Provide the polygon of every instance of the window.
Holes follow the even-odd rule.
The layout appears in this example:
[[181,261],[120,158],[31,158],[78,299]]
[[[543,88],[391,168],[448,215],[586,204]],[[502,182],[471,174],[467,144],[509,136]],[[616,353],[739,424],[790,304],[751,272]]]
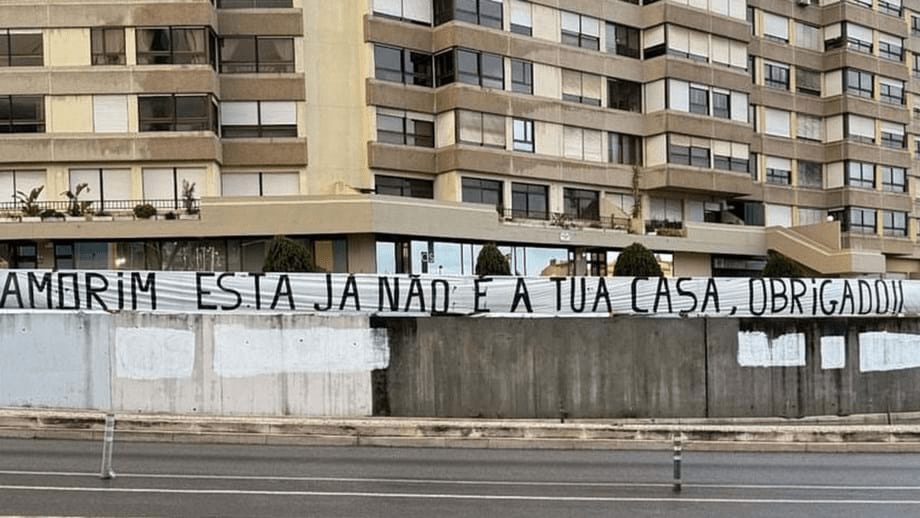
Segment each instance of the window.
[[898,237],[903,237],[907,235],[907,212],[883,210],[883,227],[884,235]]
[[884,191],[903,193],[907,191],[906,169],[901,167],[887,166],[880,166],[881,173],[882,187]]
[[911,24],[911,30],[912,34],[916,35],[920,35],[920,17],[912,15],[910,18]]
[[215,65],[214,57],[216,44],[213,32],[207,27],[189,28],[161,27],[163,28],[140,28],[136,29],[137,51],[137,64],[142,65],[173,64],[208,64]]
[[528,36],[532,36],[532,28],[533,24],[532,17],[532,6],[530,2],[521,0],[511,0],[511,15],[510,28],[511,32]]
[[375,45],[375,78],[380,80],[396,82],[412,85],[431,87],[433,83],[432,69],[433,65],[432,56],[426,53],[380,45]]
[[162,95],[158,96],[138,96],[139,120],[139,131],[144,132],[169,131],[211,131],[217,134],[217,107],[211,95]]
[[125,202],[132,200],[131,177],[131,169],[103,168],[93,168],[91,169],[70,169],[69,174],[69,187],[73,192],[78,185],[85,183],[89,188],[80,194],[80,201],[93,202],[87,210],[94,212],[115,209],[123,209],[130,208]]
[[769,87],[776,88],[780,88],[785,90],[789,90],[789,66],[784,64],[764,61],[764,84]]
[[561,40],[563,44],[595,50],[599,50],[600,21],[598,19],[565,11],[561,11]]
[[434,0],[434,24],[439,25],[454,20],[462,21],[483,26],[502,29],[502,0]]
[[220,65],[220,73],[287,73],[294,72],[294,37],[243,36],[226,37],[221,40]]
[[848,114],[844,120],[845,124],[845,135],[846,139],[856,142],[871,144],[875,144],[875,120],[873,119],[852,114]]
[[44,96],[38,96],[0,95],[0,133],[45,133]]
[[678,223],[683,221],[683,205],[682,200],[669,198],[655,197],[649,197],[649,221],[658,226],[667,226],[666,223]]
[[[381,15],[412,23],[427,25],[431,25],[432,21],[432,4],[431,0],[373,0],[373,10],[375,15]],[[286,0],[289,4],[291,0]]]
[[[205,185],[206,169],[200,168],[166,167],[168,168],[144,168],[142,171],[143,199],[158,208],[180,209],[184,207],[183,191],[187,185],[191,187]],[[196,193],[193,198],[198,199],[199,197]]]
[[378,108],[377,116],[377,141],[383,143],[434,148],[434,123],[431,115]]
[[532,153],[535,151],[534,132],[534,124],[533,120],[515,118],[512,123],[513,141],[513,150]]
[[704,139],[693,139],[690,137],[682,135],[669,135],[668,154],[668,162],[672,164],[706,168],[711,168],[709,142]]
[[829,213],[836,219],[841,220],[841,230],[848,232],[874,234],[876,233],[876,213],[875,209],[853,207],[839,211],[833,211]]
[[878,9],[880,13],[885,14],[891,16],[900,17],[902,14],[902,7],[899,0],[895,2],[891,2],[884,0],[878,0]]
[[292,101],[250,101],[246,102],[232,101],[221,102],[221,137],[229,138],[261,137],[265,138],[282,137],[297,137],[297,103]]
[[822,171],[822,167],[821,163],[798,160],[797,182],[800,187],[820,188],[823,186]]
[[905,128],[903,125],[885,121],[880,122],[880,134],[882,146],[894,149],[902,149],[906,147]]
[[515,59],[510,59],[511,69],[511,81],[512,91],[527,94],[533,94],[533,65],[531,62]]
[[689,112],[706,115],[709,115],[708,88],[702,86],[691,84],[689,88]]
[[[46,185],[47,182],[46,171],[42,170],[8,170],[0,169],[0,196],[5,200],[12,200],[19,191],[28,196],[33,189]],[[47,190],[43,190],[39,195],[38,201],[46,200]]]
[[457,81],[490,88],[504,89],[504,69],[502,56],[461,49],[452,49],[435,56],[435,67],[437,87]]
[[505,116],[464,110],[457,110],[457,120],[456,125],[458,133],[457,139],[460,143],[503,148],[505,147]]
[[874,164],[864,162],[852,161],[846,161],[847,169],[846,185],[853,187],[875,189],[875,181]]
[[217,4],[218,8],[288,8],[292,7],[292,0],[218,0]]
[[914,77],[920,77],[920,53],[913,53],[913,63],[912,72]]
[[611,54],[638,59],[640,58],[640,42],[639,29],[623,25],[608,22],[606,25],[606,51]]
[[819,51],[821,50],[820,45],[820,29],[817,27],[797,21],[795,21],[795,45],[798,47]]
[[764,11],[763,16],[764,25],[763,29],[765,38],[780,42],[789,42],[789,19],[785,17],[766,12]]
[[433,199],[433,182],[429,180],[416,179],[390,176],[384,175],[375,175],[375,192],[379,195],[386,195],[417,198]]
[[91,59],[92,65],[126,65],[125,33],[123,28],[98,27],[91,29]]
[[899,37],[888,35],[883,33],[879,33],[879,55],[884,58],[900,62],[903,58],[903,40]]
[[622,110],[632,112],[642,112],[642,87],[641,83],[620,79],[608,79],[608,106],[613,109]]
[[785,185],[791,184],[791,162],[789,159],[778,157],[766,156],[766,176],[765,181],[770,184]]
[[821,94],[821,74],[820,72],[796,66],[796,92],[809,95],[820,96]]
[[619,164],[642,165],[642,139],[640,136],[611,132],[608,137],[608,152],[609,162]]
[[0,29],[0,67],[37,66],[43,66],[43,38],[41,30],[15,29]]
[[599,162],[602,160],[602,131],[570,126],[563,126],[564,143],[563,156],[566,158]]
[[791,137],[791,113],[787,111],[770,108],[764,108],[764,133],[768,135],[787,138]]
[[549,218],[548,199],[548,186],[522,183],[512,183],[512,216],[516,218],[538,219],[545,220]]
[[870,28],[850,23],[846,23],[845,27],[846,31],[846,40],[848,49],[860,52],[871,54],[873,50],[873,36]]
[[749,149],[747,144],[723,141],[712,141],[713,163],[713,168],[728,171],[748,173],[750,165],[749,154]]
[[847,93],[861,97],[872,99],[874,91],[874,81],[871,73],[853,69],[846,69],[846,89]]
[[490,205],[500,209],[503,205],[503,191],[502,182],[491,180],[475,178],[462,178],[462,201],[469,203],[477,203]]
[[564,188],[563,192],[564,214],[573,219],[595,221],[599,220],[599,191],[570,188]]
[[595,106],[601,106],[601,100],[602,78],[596,75],[566,69],[562,69],[562,99],[566,101],[573,102]]
[[731,117],[731,101],[730,103],[731,96],[730,92],[726,91],[713,89],[712,94],[712,115],[717,118],[730,119]]
[[897,105],[903,105],[905,100],[904,93],[904,82],[902,81],[884,78],[879,78],[879,89],[880,87],[879,97],[882,102]]
[[222,172],[221,177],[222,196],[275,196],[296,195],[300,193],[300,175],[296,172]]
[[823,123],[820,117],[802,113],[798,113],[796,118],[797,122],[797,131],[796,135],[798,139],[809,140],[819,142],[823,141],[824,138]]

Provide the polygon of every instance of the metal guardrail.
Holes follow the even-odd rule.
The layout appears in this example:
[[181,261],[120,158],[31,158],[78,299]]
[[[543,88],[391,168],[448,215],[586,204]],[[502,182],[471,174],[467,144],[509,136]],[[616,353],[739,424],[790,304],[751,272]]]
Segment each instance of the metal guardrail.
[[510,209],[504,209],[499,212],[505,221],[543,222],[548,225],[567,229],[576,228],[589,228],[604,229],[625,230],[629,229],[629,218],[613,216],[601,217],[594,219],[580,219],[565,213],[555,212],[545,212]]
[[[186,211],[186,201],[182,199],[143,199],[140,200],[82,200],[78,203],[92,202],[86,210],[86,214],[97,214],[101,212],[112,212],[131,213],[137,205],[149,204],[159,211]],[[71,200],[42,200],[33,203],[41,211],[52,210],[66,215],[72,205]],[[0,213],[8,213],[21,214],[23,207],[23,203],[18,201],[0,202]],[[200,208],[200,199],[194,199],[191,204],[191,212],[197,212]]]

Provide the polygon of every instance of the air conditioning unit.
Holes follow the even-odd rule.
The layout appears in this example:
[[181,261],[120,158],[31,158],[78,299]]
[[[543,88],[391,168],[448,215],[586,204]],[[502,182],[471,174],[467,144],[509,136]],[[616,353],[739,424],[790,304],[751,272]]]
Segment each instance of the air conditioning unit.
[[798,5],[801,6],[810,6],[812,0],[796,0]]

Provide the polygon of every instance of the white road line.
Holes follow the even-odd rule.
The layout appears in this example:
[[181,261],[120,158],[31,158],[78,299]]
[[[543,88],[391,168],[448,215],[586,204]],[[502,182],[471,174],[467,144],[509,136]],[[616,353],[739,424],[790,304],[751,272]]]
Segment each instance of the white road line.
[[113,493],[154,494],[209,495],[295,497],[329,497],[462,500],[584,502],[654,502],[740,504],[782,504],[805,505],[890,505],[895,506],[920,505],[920,500],[872,500],[850,499],[776,499],[754,498],[750,499],[734,498],[628,497],[575,497],[555,496],[434,494],[414,493],[347,492],[245,490],[205,489],[121,488],[101,488],[38,486],[0,485],[0,490],[17,491]]
[[[197,480],[258,481],[303,482],[376,483],[395,483],[429,485],[502,486],[541,487],[598,487],[621,488],[649,488],[672,487],[674,483],[612,482],[492,481],[433,479],[378,478],[329,477],[307,476],[206,475],[184,474],[146,474],[117,472],[117,478]],[[683,483],[683,488],[718,489],[787,490],[843,491],[920,491],[920,486],[879,486],[784,484],[731,484],[709,483]],[[0,475],[31,476],[88,477],[97,478],[100,473],[6,470],[0,470]]]

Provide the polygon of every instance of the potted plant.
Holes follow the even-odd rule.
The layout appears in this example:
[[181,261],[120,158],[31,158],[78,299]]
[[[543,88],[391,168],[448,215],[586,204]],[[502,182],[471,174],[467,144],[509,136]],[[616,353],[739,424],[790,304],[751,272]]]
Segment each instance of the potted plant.
[[92,200],[88,201],[79,201],[80,194],[85,191],[88,192],[90,189],[87,183],[80,183],[74,189],[60,193],[68,199],[68,206],[66,214],[66,219],[81,219],[85,220],[89,214],[89,209],[93,202]]
[[157,209],[152,205],[148,203],[143,203],[135,206],[133,210],[134,216],[138,219],[149,219],[153,217],[157,214]]
[[23,222],[30,221],[32,222],[41,220],[41,214],[42,210],[37,201],[39,196],[45,186],[38,186],[40,187],[33,188],[28,195],[21,191],[16,191],[16,199],[19,203]]
[[197,219],[197,215],[199,210],[195,196],[195,182],[190,183],[186,180],[183,180],[182,187],[183,190],[182,195],[183,206],[185,210],[185,213],[179,215],[179,219]]

